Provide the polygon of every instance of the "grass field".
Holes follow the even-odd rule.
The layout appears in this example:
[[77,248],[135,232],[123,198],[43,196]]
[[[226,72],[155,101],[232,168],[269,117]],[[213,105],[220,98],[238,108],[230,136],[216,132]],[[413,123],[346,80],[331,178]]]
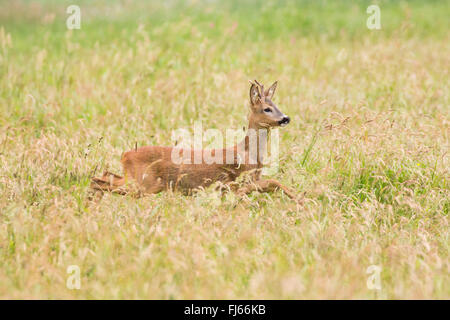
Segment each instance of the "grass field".
[[[366,26],[368,1],[161,1],[75,1],[81,8],[81,30],[66,29],[67,7],[72,1],[0,1],[0,298],[179,299],[267,298],[278,299],[330,298],[359,299],[450,299],[449,230],[449,129],[450,1],[376,1],[381,10],[381,30],[369,30]],[[167,192],[142,198],[106,194],[99,203],[87,200],[90,178],[107,169],[121,174],[120,153],[137,145],[171,145],[171,130],[190,127],[199,119],[205,128],[239,128],[247,124],[249,78],[268,83],[279,80],[275,102],[293,121],[280,131],[280,171],[273,176],[305,196],[305,207],[298,206],[281,193],[221,196],[212,189],[190,196]],[[81,268],[81,288],[73,291],[66,286],[71,264]],[[380,291],[368,288],[369,266],[380,267]]]

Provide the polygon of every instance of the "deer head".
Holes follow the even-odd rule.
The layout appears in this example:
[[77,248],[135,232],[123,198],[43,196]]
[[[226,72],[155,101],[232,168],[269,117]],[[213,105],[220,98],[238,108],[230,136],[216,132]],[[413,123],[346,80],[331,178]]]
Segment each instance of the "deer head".
[[280,111],[277,106],[273,103],[272,99],[277,86],[277,81],[272,84],[265,92],[264,90],[264,86],[255,80],[254,82],[251,82],[250,93],[250,105],[251,113],[249,119],[250,127],[259,129],[262,128],[268,128],[287,125],[290,122],[290,118]]

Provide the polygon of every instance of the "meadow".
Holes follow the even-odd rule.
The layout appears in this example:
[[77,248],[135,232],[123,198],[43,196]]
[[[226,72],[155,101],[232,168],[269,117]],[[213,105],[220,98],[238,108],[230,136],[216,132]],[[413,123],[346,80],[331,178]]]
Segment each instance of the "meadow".
[[[449,127],[450,5],[448,1],[174,1],[75,1],[81,10],[81,29],[68,30],[66,9],[73,1],[17,1],[0,1],[0,298],[27,299],[309,299],[450,299],[449,230]],[[172,145],[171,132],[202,120],[204,128],[240,128],[247,125],[249,79],[257,79],[267,84],[279,80],[275,101],[292,122],[280,131],[280,170],[272,177],[292,188],[304,198],[304,206],[298,206],[281,193],[247,195],[220,194],[211,188],[188,197],[173,191],[139,198],[107,194],[99,201],[88,200],[90,178],[108,170],[121,174],[120,155],[136,145]],[[374,2],[381,10],[381,30],[368,30],[366,8]],[[80,269],[80,289],[68,288],[69,265]],[[379,289],[369,286],[374,268],[379,271]]]

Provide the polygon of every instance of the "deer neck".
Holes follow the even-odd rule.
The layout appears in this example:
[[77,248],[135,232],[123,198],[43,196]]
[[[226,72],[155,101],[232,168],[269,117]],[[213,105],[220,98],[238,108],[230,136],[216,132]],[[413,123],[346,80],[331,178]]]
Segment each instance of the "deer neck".
[[246,134],[244,138],[241,142],[237,144],[237,148],[238,152],[242,158],[248,158],[255,160],[251,163],[262,164],[263,161],[266,154],[269,134],[270,134],[270,128],[263,128],[257,125],[250,120]]

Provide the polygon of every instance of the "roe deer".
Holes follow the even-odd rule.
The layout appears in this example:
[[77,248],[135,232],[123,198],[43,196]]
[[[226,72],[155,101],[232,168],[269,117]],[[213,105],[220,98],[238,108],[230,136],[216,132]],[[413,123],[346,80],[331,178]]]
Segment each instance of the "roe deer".
[[[273,179],[261,180],[261,173],[263,162],[263,157],[267,144],[267,136],[256,135],[256,148],[251,148],[251,141],[250,130],[266,131],[273,127],[284,126],[290,122],[290,118],[281,112],[272,101],[277,86],[277,82],[264,92],[264,86],[255,80],[250,86],[250,110],[248,130],[244,140],[230,148],[205,150],[181,149],[181,151],[187,153],[188,163],[173,162],[173,154],[177,147],[148,146],[139,148],[123,153],[121,161],[124,171],[124,178],[106,171],[101,178],[92,178],[91,189],[102,191],[109,191],[121,194],[128,193],[123,187],[129,177],[137,183],[142,192],[147,194],[158,193],[164,190],[179,190],[189,195],[196,189],[205,188],[215,182],[221,182],[222,186],[226,186],[240,195],[249,193],[253,191],[266,192],[281,190],[292,199],[297,200],[296,196],[290,189]],[[224,162],[208,164],[204,162],[198,163],[192,160],[198,151],[204,160],[206,150],[211,156],[220,153],[219,157],[223,157]],[[240,187],[235,181],[242,173],[253,170],[252,182]],[[229,154],[233,155],[230,162]]]

